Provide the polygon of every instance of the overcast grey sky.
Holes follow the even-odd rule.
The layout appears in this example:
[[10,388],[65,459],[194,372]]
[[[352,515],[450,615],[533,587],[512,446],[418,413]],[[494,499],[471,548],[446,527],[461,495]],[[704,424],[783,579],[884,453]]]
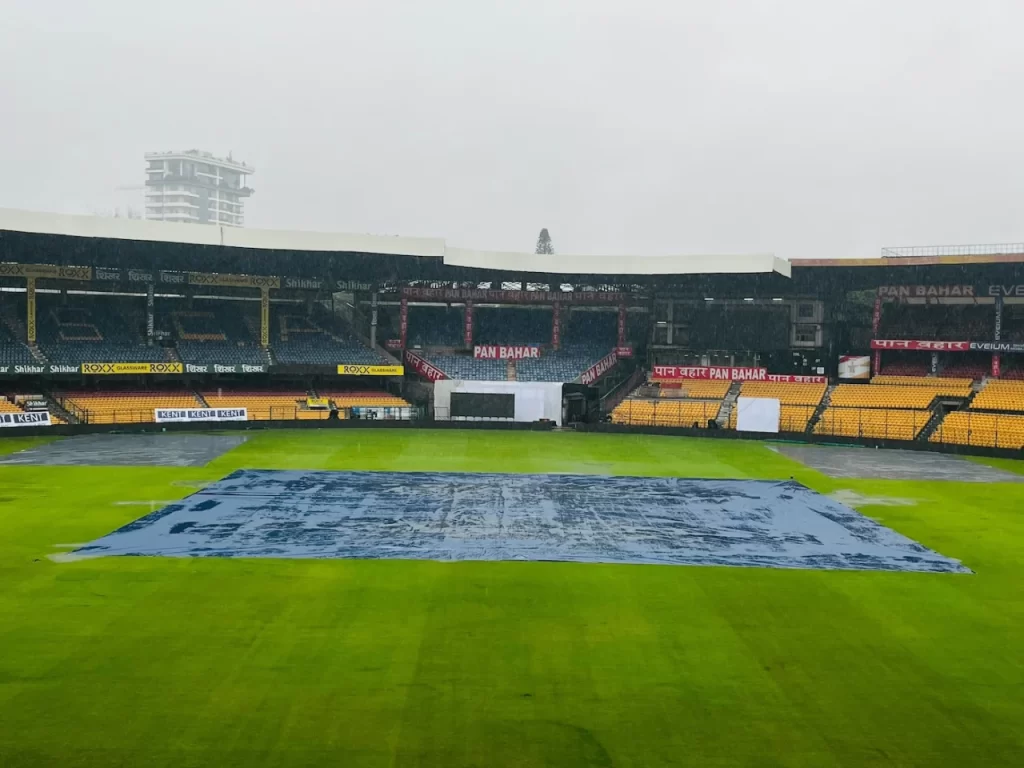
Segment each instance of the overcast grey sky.
[[246,223],[256,227],[445,237],[452,246],[530,251],[540,227],[548,227],[560,252],[653,254],[771,251],[783,257],[874,256],[883,245],[1024,241],[1024,57],[1019,50],[1024,8],[1021,0],[716,0],[376,1],[136,0],[0,0],[0,206],[85,214],[125,203],[116,187],[143,183],[144,151],[199,148],[245,160],[257,168]]

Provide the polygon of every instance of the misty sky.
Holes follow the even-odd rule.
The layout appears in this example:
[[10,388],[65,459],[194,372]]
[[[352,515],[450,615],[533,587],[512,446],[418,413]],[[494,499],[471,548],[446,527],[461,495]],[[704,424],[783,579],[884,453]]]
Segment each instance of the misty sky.
[[77,213],[100,211],[142,200],[142,193],[115,189],[144,181],[144,151],[198,148],[243,159],[256,167],[246,225],[256,227],[445,237],[451,246],[531,251],[539,228],[549,227],[558,252],[659,254],[770,251],[784,257],[874,256],[886,245],[1024,241],[1024,57],[1019,49],[1024,7],[1020,0],[789,0],[724,0],[368,1],[80,0],[0,0],[0,206]]

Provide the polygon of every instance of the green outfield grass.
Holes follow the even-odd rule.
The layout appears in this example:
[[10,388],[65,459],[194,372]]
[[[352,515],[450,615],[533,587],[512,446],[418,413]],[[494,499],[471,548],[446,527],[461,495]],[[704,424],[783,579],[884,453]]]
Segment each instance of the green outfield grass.
[[[203,469],[0,467],[0,766],[132,766],[184,768],[188,766],[717,766],[1024,766],[1024,485],[831,480],[755,443],[642,436],[522,433],[330,430],[263,433]],[[909,499],[910,506],[862,506],[861,511],[974,569],[975,575],[951,575],[541,563],[441,563],[414,561],[307,561],[116,558],[57,563],[47,557],[93,539],[240,467],[581,473],[796,479],[823,493],[846,489],[876,500]],[[0,438],[0,451],[18,450],[33,441]]]

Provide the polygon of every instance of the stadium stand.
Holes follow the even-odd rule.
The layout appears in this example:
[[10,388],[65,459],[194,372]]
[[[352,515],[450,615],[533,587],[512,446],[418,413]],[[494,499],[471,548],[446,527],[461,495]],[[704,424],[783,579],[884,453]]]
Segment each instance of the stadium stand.
[[[971,378],[932,377],[900,376],[893,376],[883,375],[874,377],[871,381],[871,385],[881,385],[923,388],[933,390],[938,394],[956,396],[967,396],[970,392],[973,382]],[[848,387],[855,387],[860,385],[844,385]]]
[[506,360],[478,360],[469,355],[438,355],[423,355],[427,361],[444,372],[449,378],[465,380],[478,380],[497,381],[506,380]]
[[1024,412],[1024,382],[1015,380],[1011,381],[990,380],[975,397],[970,406],[972,410],[1017,411]]
[[879,333],[881,338],[898,339],[985,341],[991,337],[992,327],[992,309],[986,306],[958,305],[918,305],[902,303],[885,303],[883,309]]
[[516,362],[516,379],[522,381],[555,381],[570,382],[575,380],[609,353],[611,349],[589,345],[567,345],[559,350],[545,350],[539,359],[522,360]]
[[901,440],[914,440],[933,417],[930,410],[914,410],[895,407],[854,408],[844,407],[827,407],[814,426],[813,433],[821,435],[878,438]]
[[924,377],[928,375],[930,371],[929,363],[923,359],[919,361],[907,360],[883,361],[881,374],[886,375],[906,377]]
[[68,297],[66,305],[58,297],[42,296],[38,299],[37,327],[39,348],[52,364],[79,364],[87,362],[163,362],[171,359],[167,350],[159,346],[148,346],[142,333],[144,327],[143,306],[134,307],[126,300],[80,296]]
[[753,397],[778,399],[781,405],[792,405],[817,406],[826,392],[827,384],[767,382],[755,381],[744,381],[741,386],[739,396],[744,397]]
[[677,400],[654,400],[629,398],[621,402],[611,413],[611,422],[617,424],[640,426],[691,427],[705,428],[710,420],[717,418],[721,407],[721,401],[702,401],[681,399]]
[[250,302],[205,302],[195,302],[195,308],[188,310],[173,310],[170,315],[179,354],[183,362],[196,364],[253,365],[265,365],[269,362],[259,343],[259,320],[256,308],[247,306]]
[[386,392],[374,391],[356,390],[354,391],[320,391],[319,395],[332,401],[337,408],[366,407],[407,407],[411,404],[404,399]]
[[[298,412],[306,410],[307,391],[276,392],[254,391],[208,391],[201,393],[203,400],[213,408],[246,408],[248,420],[287,420],[303,418]],[[316,415],[308,418],[326,418],[323,411],[315,411]]]
[[478,344],[542,345],[550,343],[552,327],[552,312],[550,307],[542,308],[504,308],[498,309],[479,307],[474,312],[474,341]]
[[192,392],[181,391],[164,393],[119,391],[118,392],[58,393],[55,398],[64,408],[77,409],[73,412],[85,414],[87,423],[92,424],[152,423],[155,418],[154,410],[158,408],[199,408],[204,406]]
[[835,387],[830,397],[830,405],[839,407],[866,408],[927,409],[940,394],[967,397],[970,392],[970,382],[963,386],[932,387],[926,386],[901,386],[889,384],[860,385],[854,384],[841,384]]
[[[780,423],[779,428],[781,432],[803,433],[807,431],[809,423],[816,410],[816,406],[798,405],[780,405]],[[737,429],[737,411],[735,407],[730,413],[728,424],[729,429]]]
[[18,340],[4,323],[0,321],[0,365],[8,365],[31,364],[37,362],[26,344]]
[[1024,447],[1024,415],[981,413],[974,411],[956,411],[948,414],[942,422],[929,438],[931,442],[994,448],[1005,448],[1019,450]]
[[721,381],[695,380],[682,382],[672,382],[673,386],[662,385],[659,390],[659,397],[666,398],[722,399],[726,396],[733,382],[727,380]]
[[443,307],[411,305],[409,309],[408,322],[408,343],[414,347],[459,347],[463,345],[464,337],[464,307]]
[[989,374],[991,367],[990,363],[968,360],[960,360],[960,361],[946,365],[942,372],[942,377],[946,379],[955,378],[970,380],[979,380],[984,378]]
[[271,317],[275,332],[272,342],[272,349],[276,363],[288,365],[384,364],[388,361],[350,334],[338,328],[328,328],[326,319],[310,318],[300,311],[291,312],[279,310]]

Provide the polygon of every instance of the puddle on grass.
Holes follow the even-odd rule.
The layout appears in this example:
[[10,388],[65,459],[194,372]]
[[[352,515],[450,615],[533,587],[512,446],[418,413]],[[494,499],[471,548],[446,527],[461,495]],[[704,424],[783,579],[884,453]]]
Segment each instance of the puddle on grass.
[[916,500],[891,497],[884,497],[866,496],[849,489],[842,489],[827,495],[828,497],[840,503],[853,508],[867,506],[917,506]]

